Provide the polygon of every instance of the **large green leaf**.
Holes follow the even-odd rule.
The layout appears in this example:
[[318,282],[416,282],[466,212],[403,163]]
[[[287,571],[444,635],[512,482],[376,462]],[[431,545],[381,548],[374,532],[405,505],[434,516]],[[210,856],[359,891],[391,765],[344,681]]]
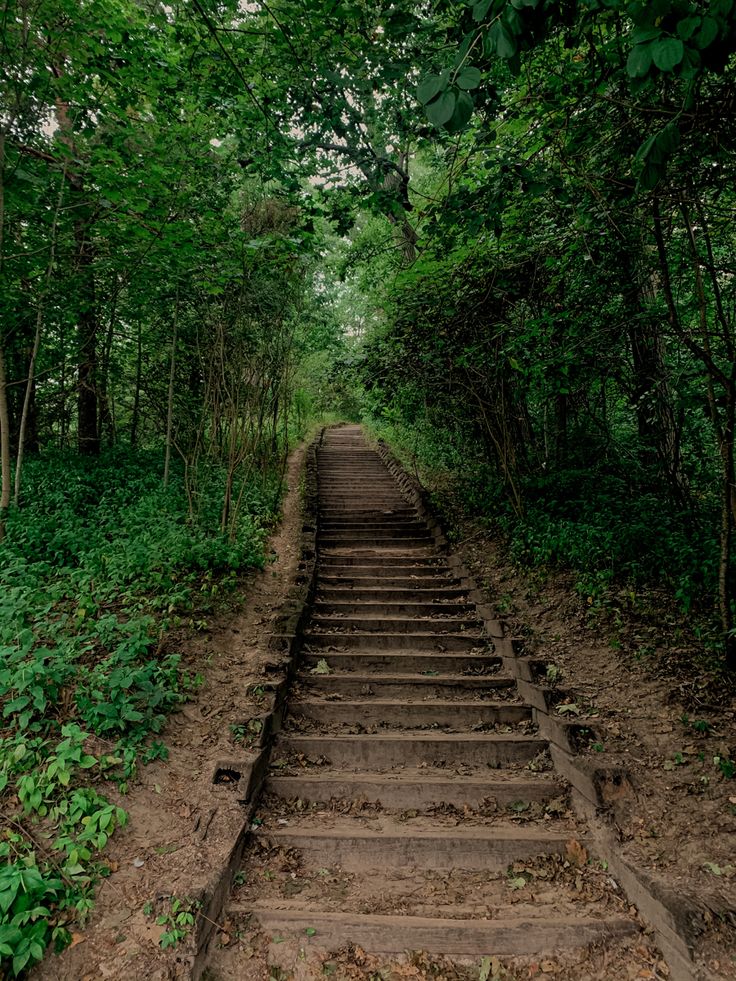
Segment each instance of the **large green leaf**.
[[456,99],[455,94],[450,91],[446,91],[426,107],[426,113],[428,118],[435,126],[440,127],[445,125],[451,118],[455,109]]
[[658,40],[652,44],[652,58],[656,66],[661,70],[667,72],[671,71],[682,61],[684,53],[684,43],[678,38],[669,37]]
[[473,66],[467,66],[459,73],[455,81],[459,88],[466,90],[471,90],[476,88],[480,85],[481,79],[481,73],[479,69]]
[[627,71],[630,77],[635,78],[640,78],[645,76],[648,72],[652,63],[652,44],[638,44],[630,51],[627,61]]
[[657,39],[661,37],[662,33],[661,29],[640,26],[634,29],[631,34],[631,39],[634,44],[638,44]]
[[478,0],[473,6],[473,16],[475,20],[479,22],[483,20],[487,14],[492,4],[492,0]]
[[428,76],[421,81],[417,88],[417,99],[423,105],[425,105],[433,100],[445,88],[445,82],[441,76],[432,74]]
[[716,39],[719,33],[719,26],[716,20],[711,17],[707,16],[703,18],[702,26],[696,36],[696,41],[698,48],[703,49],[710,46]]
[[458,132],[464,128],[472,116],[474,109],[474,104],[472,98],[466,93],[461,91],[457,95],[453,115],[446,125],[447,131],[453,133]]
[[677,25],[677,32],[680,38],[684,41],[688,40],[692,36],[696,29],[700,26],[701,20],[701,16],[689,16],[679,21]]
[[515,39],[505,25],[499,21],[495,21],[491,27],[488,34],[488,41],[489,47],[497,53],[499,57],[509,60],[517,53],[517,44]]

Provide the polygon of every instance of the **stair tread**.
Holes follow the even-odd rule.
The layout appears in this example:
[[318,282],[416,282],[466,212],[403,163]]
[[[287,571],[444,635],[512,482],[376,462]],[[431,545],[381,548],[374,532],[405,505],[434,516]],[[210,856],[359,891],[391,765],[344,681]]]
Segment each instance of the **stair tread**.
[[[330,826],[300,826],[297,821],[291,826],[269,826],[265,824],[253,831],[254,837],[287,840],[298,838],[311,839],[316,841],[341,839],[347,841],[385,841],[389,839],[426,842],[437,840],[450,844],[466,842],[519,844],[520,846],[545,842],[566,845],[571,839],[570,831],[561,831],[506,825],[500,822],[489,825],[482,825],[435,827],[416,827],[417,819],[409,824],[392,819],[391,815],[381,815],[370,820],[383,822],[380,828],[362,826],[355,818],[332,818]],[[321,817],[321,821],[328,821],[327,817]]]
[[[435,523],[428,523],[412,488],[367,444],[359,425],[326,428],[317,451],[318,503],[316,587],[283,728],[276,734],[264,785],[265,795],[248,844],[243,881],[227,913],[264,930],[274,964],[287,949],[281,938],[293,938],[305,950],[335,950],[350,942],[378,954],[400,954],[410,950],[454,956],[535,956],[634,935],[641,929],[620,889],[607,887],[607,872],[594,861],[579,869],[568,857],[569,842],[586,843],[586,825],[570,811],[568,785],[551,769],[548,740],[535,733],[533,710],[521,698],[477,612],[475,591],[460,566],[452,564]],[[326,660],[328,673],[312,673],[314,664]],[[527,882],[520,887],[516,862]]]
[[513,733],[476,733],[470,732],[448,733],[404,732],[399,731],[390,733],[353,734],[331,733],[327,735],[290,733],[279,733],[278,739],[286,738],[290,741],[307,740],[314,742],[323,742],[326,746],[337,741],[348,742],[370,741],[377,744],[397,741],[453,743],[459,742],[472,743],[538,743],[546,745],[547,741],[537,736]]
[[271,779],[288,781],[292,780],[307,781],[316,785],[338,781],[357,785],[366,784],[385,785],[389,787],[397,783],[423,785],[428,783],[466,785],[481,787],[499,786],[512,787],[523,787],[542,782],[547,782],[563,788],[559,777],[550,772],[539,772],[526,776],[514,771],[497,770],[489,771],[484,776],[465,775],[445,770],[432,772],[430,768],[404,768],[391,772],[384,773],[372,771],[342,771],[337,768],[331,768],[329,772],[304,772],[297,775],[283,774],[273,774]]

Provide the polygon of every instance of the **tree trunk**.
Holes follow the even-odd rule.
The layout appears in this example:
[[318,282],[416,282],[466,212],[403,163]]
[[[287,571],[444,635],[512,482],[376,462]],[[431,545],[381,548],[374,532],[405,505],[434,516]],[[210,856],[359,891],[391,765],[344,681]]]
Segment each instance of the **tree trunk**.
[[[732,556],[734,531],[733,506],[736,493],[736,475],[734,463],[734,441],[736,414],[736,384],[733,384],[727,395],[720,449],[722,469],[721,544],[719,567],[719,602],[724,644],[724,654],[726,667],[732,671],[736,670],[736,634],[734,630],[733,609],[733,579]],[[736,383],[736,370],[732,374],[732,381]]]
[[[4,339],[0,330],[0,542],[5,538],[5,526],[7,511],[10,505],[11,489],[10,435],[10,425],[8,407],[5,362],[3,345]],[[0,271],[2,271],[4,252],[4,226],[5,208],[4,187],[5,133],[0,127]]]
[[[142,373],[142,326],[140,320],[138,324],[137,337],[136,372],[134,390],[134,398],[132,414],[130,439],[131,447],[137,446],[140,406],[140,392]],[[167,441],[167,449],[170,457],[170,446]],[[167,427],[167,439],[168,441],[168,425]]]
[[116,438],[114,414],[109,393],[109,373],[116,320],[117,303],[120,289],[115,276],[111,301],[111,307],[108,327],[104,343],[102,361],[98,384],[99,426],[99,438],[101,443],[104,435],[108,445],[114,445]]
[[25,452],[28,423],[35,386],[35,369],[40,343],[43,315],[42,301],[40,299],[37,314],[35,335],[28,369],[28,373],[20,421],[18,436],[14,490],[14,504],[19,505],[20,495],[22,470]]
[[[94,250],[91,238],[93,215],[85,193],[83,176],[79,172],[68,173],[72,212],[76,215],[74,223],[76,288],[78,298],[77,341],[77,391],[78,449],[82,455],[98,455],[100,450],[98,414],[97,365],[98,318],[94,274]],[[57,98],[55,106],[60,140],[67,146],[71,159],[78,160],[79,156],[75,143],[73,121],[68,103]],[[52,69],[58,78],[63,77],[65,57],[62,55]]]
[[0,541],[4,540],[6,518],[11,498],[11,471],[10,432],[4,352],[0,344],[0,492]]
[[632,398],[640,444],[640,460],[645,467],[662,475],[676,505],[683,509],[689,507],[690,501],[687,481],[683,472],[680,448],[680,431],[675,414],[668,370],[665,359],[665,343],[661,326],[650,314],[649,309],[656,295],[651,269],[645,265],[643,248],[634,246],[633,257],[627,247],[619,255],[625,282],[631,284],[627,297],[630,318],[628,334],[633,368],[633,387]]
[[66,332],[62,323],[60,327],[60,345],[61,357],[59,391],[59,417],[60,421],[59,440],[59,446],[62,451],[66,449],[67,441],[67,426],[68,422],[67,411],[67,364],[66,341]]
[[23,462],[26,446],[28,426],[35,390],[35,370],[40,345],[46,302],[49,291],[55,263],[58,220],[61,209],[66,180],[66,164],[62,173],[58,197],[52,225],[48,264],[44,281],[37,305],[35,332],[28,370],[27,380],[19,427],[14,488],[14,504],[19,505]]
[[674,411],[666,364],[664,359],[663,340],[659,327],[642,310],[639,316],[633,316],[629,331],[629,339],[632,357],[634,383],[633,398],[639,436],[642,447],[641,458],[645,465],[658,468],[664,477],[675,501],[682,507],[689,506],[689,493],[682,467],[680,448],[680,434]]
[[[707,372],[710,413],[718,444],[721,466],[721,517],[719,571],[719,608],[723,638],[725,666],[730,670],[736,670],[736,636],[734,632],[733,597],[734,574],[733,569],[734,501],[736,497],[736,472],[734,460],[734,443],[736,432],[736,363],[733,356],[733,342],[725,322],[723,326],[726,333],[724,339],[730,362],[728,375],[715,361],[711,347],[708,302],[705,290],[697,241],[687,205],[683,200],[681,207],[692,258],[695,293],[697,299],[701,344],[689,340],[701,353]],[[715,387],[716,383],[721,386],[723,407],[720,407]],[[661,255],[663,246],[658,239]]]
[[77,265],[80,276],[80,309],[78,323],[78,444],[79,452],[84,455],[98,455],[100,450],[98,420],[97,357],[98,323],[93,266],[93,251],[89,236],[89,227],[83,218],[75,223],[75,236],[77,244]]
[[173,405],[176,359],[177,334],[179,302],[177,293],[173,325],[167,405],[167,420],[166,429],[165,460],[163,482],[164,487],[168,486],[169,479],[173,426]]

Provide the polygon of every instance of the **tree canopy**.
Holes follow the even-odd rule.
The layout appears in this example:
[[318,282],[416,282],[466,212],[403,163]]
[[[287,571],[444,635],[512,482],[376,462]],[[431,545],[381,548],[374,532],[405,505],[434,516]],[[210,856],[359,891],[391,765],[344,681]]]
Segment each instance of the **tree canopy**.
[[[8,727],[0,781],[18,816],[3,851],[9,863],[0,886],[0,951],[17,975],[41,957],[49,942],[66,943],[71,918],[87,911],[95,857],[123,816],[78,777],[87,768],[123,783],[191,682],[175,654],[156,656],[171,617],[194,615],[216,579],[262,561],[265,530],[278,510],[286,454],[317,418],[361,418],[429,470],[449,475],[465,509],[498,522],[520,560],[575,567],[590,603],[618,581],[662,583],[684,609],[718,620],[711,633],[723,668],[736,668],[734,569],[736,389],[735,88],[736,13],[733,0],[438,0],[434,3],[380,0],[6,0],[0,22],[0,562],[3,719]],[[32,822],[49,824],[55,862],[36,852]],[[114,740],[115,749],[92,755],[83,748],[91,738]],[[28,897],[49,913],[29,916]],[[50,712],[61,698],[68,715]]]

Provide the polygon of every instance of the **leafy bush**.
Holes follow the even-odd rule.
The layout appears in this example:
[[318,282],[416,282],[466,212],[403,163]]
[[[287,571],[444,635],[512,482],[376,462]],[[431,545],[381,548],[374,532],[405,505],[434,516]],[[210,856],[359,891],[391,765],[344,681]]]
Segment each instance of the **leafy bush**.
[[426,424],[422,418],[384,412],[370,423],[375,433],[392,444],[410,470],[416,467],[440,510],[452,517],[459,509],[467,515],[496,521],[507,537],[513,558],[524,565],[567,567],[580,573],[579,591],[587,596],[602,597],[617,579],[637,583],[664,583],[670,588],[685,611],[716,591],[718,550],[715,534],[714,501],[701,499],[699,516],[680,514],[665,502],[660,494],[646,488],[647,474],[635,470],[624,474],[602,461],[590,466],[558,468],[541,477],[527,478],[522,487],[526,507],[522,516],[514,513],[505,497],[497,472],[481,454],[478,443],[467,430]]
[[[168,489],[161,487],[159,457],[153,454],[112,451],[95,461],[70,457],[27,461],[24,507],[10,512],[7,537],[0,547],[0,706],[4,729],[0,750],[0,793],[6,822],[0,846],[6,865],[0,873],[0,957],[10,973],[16,976],[41,959],[50,941],[61,947],[69,940],[68,925],[91,908],[93,884],[102,867],[99,857],[114,829],[125,822],[125,811],[110,804],[93,785],[114,778],[124,789],[140,754],[145,762],[167,754],[161,742],[147,748],[150,735],[161,732],[168,714],[187,698],[196,682],[182,667],[179,653],[161,653],[161,642],[171,618],[211,605],[213,592],[244,568],[263,565],[266,530],[279,500],[280,476],[243,487],[241,517],[234,541],[219,533],[220,472],[214,467],[201,475],[200,490],[207,506],[191,521],[181,475],[175,475]],[[41,821],[58,859],[38,852],[33,825]],[[93,754],[98,736],[111,742],[111,752]]]

